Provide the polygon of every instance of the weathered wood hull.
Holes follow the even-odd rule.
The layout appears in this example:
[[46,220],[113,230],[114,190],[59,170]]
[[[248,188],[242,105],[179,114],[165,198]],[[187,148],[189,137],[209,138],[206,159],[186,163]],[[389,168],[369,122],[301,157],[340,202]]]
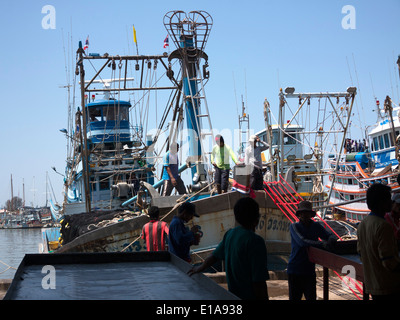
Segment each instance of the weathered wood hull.
[[[150,219],[146,216],[139,216],[134,218],[107,226],[87,233],[80,236],[57,250],[58,253],[67,252],[118,252],[124,250],[128,252],[142,251],[145,250],[145,243],[140,237],[142,228]],[[222,239],[226,231],[235,226],[235,220],[233,210],[236,201],[245,195],[238,192],[227,192],[229,193],[192,201],[196,206],[196,211],[200,217],[193,220],[193,224],[200,226],[203,235],[198,245],[190,247],[194,252],[194,259],[199,255],[206,254],[215,247]],[[282,243],[282,247],[277,247],[276,251],[285,251],[290,240],[289,227],[290,223],[284,215],[267,195],[264,191],[257,191],[255,200],[259,203],[261,217],[256,232],[265,239],[267,244],[270,243],[276,244],[272,247],[276,248],[278,243]],[[153,205],[157,205],[164,216],[163,220],[169,223],[178,210],[171,210],[179,197],[160,197],[153,199]]]

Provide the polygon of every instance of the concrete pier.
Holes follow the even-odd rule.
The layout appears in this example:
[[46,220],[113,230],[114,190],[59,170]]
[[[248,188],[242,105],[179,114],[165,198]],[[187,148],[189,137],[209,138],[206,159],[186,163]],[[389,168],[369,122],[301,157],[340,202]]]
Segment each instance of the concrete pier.
[[12,279],[0,279],[0,299],[1,301],[4,297],[10,285],[11,285]]

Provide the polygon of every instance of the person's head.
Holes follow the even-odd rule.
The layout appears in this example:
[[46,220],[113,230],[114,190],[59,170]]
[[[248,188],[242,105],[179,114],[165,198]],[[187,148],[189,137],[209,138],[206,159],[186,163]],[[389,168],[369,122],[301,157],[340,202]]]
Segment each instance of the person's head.
[[300,221],[304,224],[308,224],[311,223],[313,217],[315,217],[316,213],[313,209],[310,201],[304,200],[299,203],[296,212],[296,216],[298,216]]
[[391,189],[389,186],[379,183],[375,183],[367,189],[366,195],[367,199],[367,205],[370,210],[374,213],[383,216],[387,212],[391,210],[392,203],[391,198]]
[[249,144],[254,147],[255,147],[256,142],[257,140],[257,136],[255,135],[251,135],[253,136],[250,136],[249,140]]
[[170,152],[174,153],[174,154],[178,152],[179,150],[179,144],[176,142],[171,142],[169,150],[170,150]]
[[148,211],[148,214],[151,220],[158,220],[159,218],[159,208],[156,206],[151,206]]
[[234,210],[235,220],[242,226],[247,229],[253,230],[254,231],[259,222],[260,216],[258,203],[253,199],[249,197],[245,197],[239,199],[234,206]]
[[195,217],[199,217],[199,216],[195,211],[195,205],[192,203],[188,202],[184,202],[183,205],[182,203],[178,209],[178,213],[177,216],[186,222],[189,222],[195,215]]
[[220,147],[224,147],[224,140],[222,136],[218,134],[218,136],[217,134],[215,138],[216,144]]
[[392,211],[391,209],[392,215],[396,218],[400,218],[400,193],[395,193],[392,198]]

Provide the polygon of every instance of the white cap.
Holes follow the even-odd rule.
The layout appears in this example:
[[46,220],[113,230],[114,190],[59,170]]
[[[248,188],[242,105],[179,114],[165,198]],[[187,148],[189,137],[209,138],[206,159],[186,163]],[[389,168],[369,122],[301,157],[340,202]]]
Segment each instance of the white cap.
[[256,141],[257,137],[256,135],[251,135],[253,136],[250,136],[249,142],[252,143],[254,143]]

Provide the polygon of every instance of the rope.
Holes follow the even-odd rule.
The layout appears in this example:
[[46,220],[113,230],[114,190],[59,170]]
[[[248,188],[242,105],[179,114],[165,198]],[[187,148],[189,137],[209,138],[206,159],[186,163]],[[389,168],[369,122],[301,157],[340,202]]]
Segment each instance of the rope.
[[0,272],[1,275],[3,273],[10,269],[18,270],[14,267],[10,266],[2,261],[0,259],[0,263],[4,264],[4,265],[8,267],[4,270]]

